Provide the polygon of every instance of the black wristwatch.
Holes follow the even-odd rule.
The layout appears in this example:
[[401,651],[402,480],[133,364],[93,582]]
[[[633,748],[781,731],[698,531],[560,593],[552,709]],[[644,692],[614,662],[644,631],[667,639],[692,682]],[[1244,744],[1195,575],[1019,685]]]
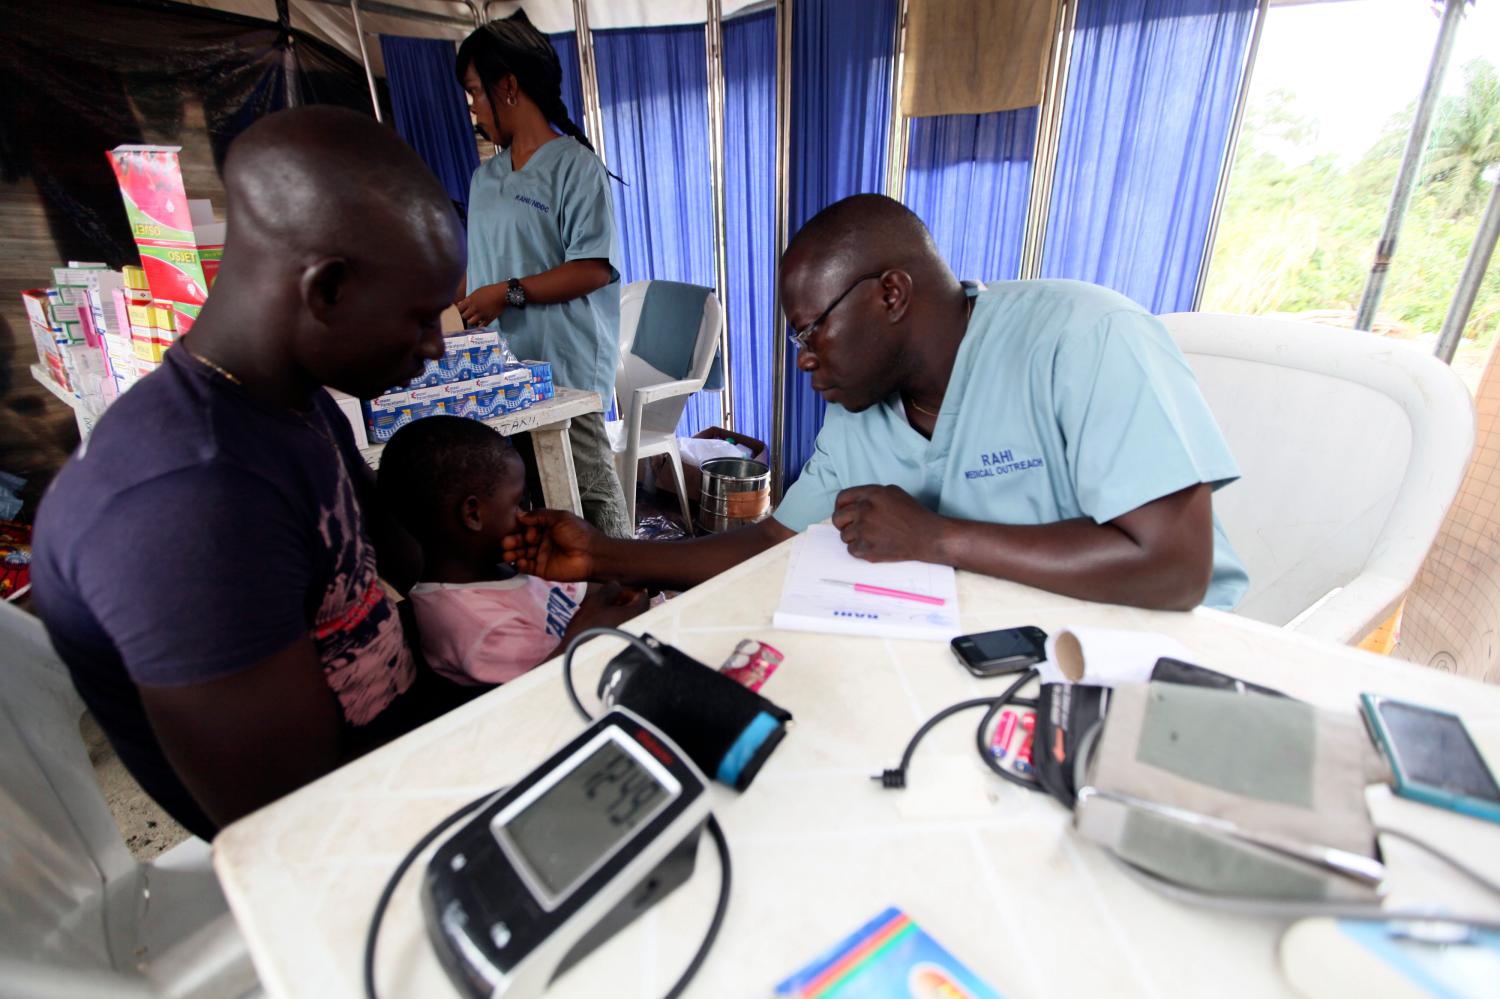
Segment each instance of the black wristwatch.
[[527,303],[526,293],[520,279],[513,277],[507,283],[506,301],[509,307],[518,308],[524,308]]

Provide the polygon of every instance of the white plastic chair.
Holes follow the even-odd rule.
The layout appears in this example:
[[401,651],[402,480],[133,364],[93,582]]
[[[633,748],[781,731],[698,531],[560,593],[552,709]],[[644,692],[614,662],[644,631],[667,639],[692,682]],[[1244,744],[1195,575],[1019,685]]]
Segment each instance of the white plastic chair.
[[1366,333],[1283,319],[1180,312],[1161,317],[1192,369],[1241,469],[1242,479],[1215,494],[1214,507],[1230,540],[1248,569],[1251,584],[1236,613],[1341,643],[1357,643],[1391,614],[1416,576],[1460,484],[1474,444],[1474,409],[1468,390],[1454,372],[1436,358],[1408,344]]
[[10,605],[0,605],[0,830],[0,993],[26,997],[234,997],[259,994],[260,987],[245,945],[211,869],[208,843],[193,838],[146,864],[136,863],[123,842],[97,783],[78,726],[84,708],[38,620]]
[[652,282],[644,281],[627,284],[621,290],[620,321],[620,362],[616,373],[615,390],[620,419],[610,434],[616,468],[626,500],[628,517],[633,530],[636,516],[635,500],[638,460],[663,453],[669,456],[684,521],[691,534],[692,520],[675,431],[690,396],[703,388],[713,363],[723,323],[722,307],[713,293],[706,294],[697,328],[691,366],[686,377],[678,379],[660,371],[633,352],[647,289]]

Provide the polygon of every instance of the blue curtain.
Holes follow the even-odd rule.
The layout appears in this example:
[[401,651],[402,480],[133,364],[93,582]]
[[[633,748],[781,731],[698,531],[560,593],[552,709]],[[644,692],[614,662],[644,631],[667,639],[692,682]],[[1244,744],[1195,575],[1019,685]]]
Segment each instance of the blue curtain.
[[548,36],[558,56],[562,71],[561,97],[570,117],[586,133],[577,45],[576,36],[572,31]]
[[[892,53],[898,5],[896,0],[799,0],[793,6],[793,49],[790,223],[793,232],[819,210],[851,194],[884,191],[886,147],[889,126]],[[795,366],[795,350],[787,350],[786,442],[782,456],[786,484],[791,484],[810,455],[827,406]],[[777,317],[777,336],[787,333],[783,317]]]
[[959,277],[990,281],[1015,279],[1019,274],[1037,119],[1036,107],[1004,112],[919,118],[911,121],[905,194],[906,204],[928,225],[942,254]]
[[1075,278],[1110,286],[1157,313],[1190,309],[1211,209],[1257,3],[1253,0],[1081,0],[1076,23],[1052,205],[1042,267],[1043,276]]
[[465,95],[455,76],[456,51],[451,41],[382,35],[380,39],[397,133],[413,148],[442,183],[466,220],[469,182],[479,162],[473,124],[468,113]]
[[732,385],[735,425],[737,431],[764,442],[771,442],[773,338],[782,334],[780,317],[773,315],[776,263],[773,225],[775,207],[776,39],[773,10],[724,21],[725,121],[725,183],[727,246],[727,320],[729,327]]
[[[707,87],[704,33],[701,26],[599,31],[594,34],[608,163],[626,183],[612,185],[622,252],[622,279],[626,282],[663,279],[714,286],[712,219],[707,120]],[[699,392],[690,399],[677,431],[686,437],[720,420],[719,393]]]

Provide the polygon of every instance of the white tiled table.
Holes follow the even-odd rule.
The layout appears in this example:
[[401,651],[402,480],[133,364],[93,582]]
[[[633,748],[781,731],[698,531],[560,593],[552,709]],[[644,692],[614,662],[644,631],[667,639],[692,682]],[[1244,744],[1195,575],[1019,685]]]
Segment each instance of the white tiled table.
[[[943,644],[783,633],[769,627],[788,559],[784,544],[631,622],[709,664],[721,663],[742,636],[765,638],[787,657],[762,692],[794,713],[795,725],[745,795],[714,786],[715,808],[731,845],[735,884],[723,933],[688,995],[714,998],[758,995],[890,904],[900,905],[951,951],[1007,996],[1286,995],[1274,952],[1283,923],[1187,909],[1135,885],[1071,830],[1062,807],[994,779],[973,753],[974,711],[939,725],[916,754],[907,791],[885,791],[868,776],[895,763],[917,724],[949,703],[1000,689],[961,670]],[[360,995],[363,942],[374,901],[397,860],[431,826],[459,805],[516,778],[579,730],[554,661],[225,829],[214,843],[215,865],[269,994],[324,997]],[[1031,623],[1052,631],[1072,624],[1156,630],[1185,642],[1202,662],[1331,707],[1353,710],[1358,691],[1373,690],[1463,712],[1487,756],[1500,764],[1500,690],[1209,611],[1173,614],[1089,604],[982,577],[960,574],[959,593],[966,632]],[[549,995],[659,997],[669,987],[702,937],[718,888],[717,860],[706,836],[692,881],[557,982]],[[423,934],[417,893],[419,862],[395,894],[379,943],[378,984],[382,997],[426,997],[452,994]],[[1500,828],[1370,792],[1379,822],[1414,828],[1500,878]],[[1386,845],[1397,901],[1426,901],[1435,866],[1395,844]],[[577,657],[579,690],[591,692],[600,667],[619,645],[600,638]],[[1485,905],[1482,895],[1464,895],[1468,910]]]

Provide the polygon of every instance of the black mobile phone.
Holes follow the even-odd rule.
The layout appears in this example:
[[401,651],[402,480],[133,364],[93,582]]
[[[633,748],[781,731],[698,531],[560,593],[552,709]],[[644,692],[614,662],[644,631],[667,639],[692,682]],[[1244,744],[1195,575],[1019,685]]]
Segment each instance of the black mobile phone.
[[964,667],[975,676],[986,677],[1016,673],[1046,659],[1045,647],[1046,633],[1033,625],[955,637],[951,642],[952,651]]

